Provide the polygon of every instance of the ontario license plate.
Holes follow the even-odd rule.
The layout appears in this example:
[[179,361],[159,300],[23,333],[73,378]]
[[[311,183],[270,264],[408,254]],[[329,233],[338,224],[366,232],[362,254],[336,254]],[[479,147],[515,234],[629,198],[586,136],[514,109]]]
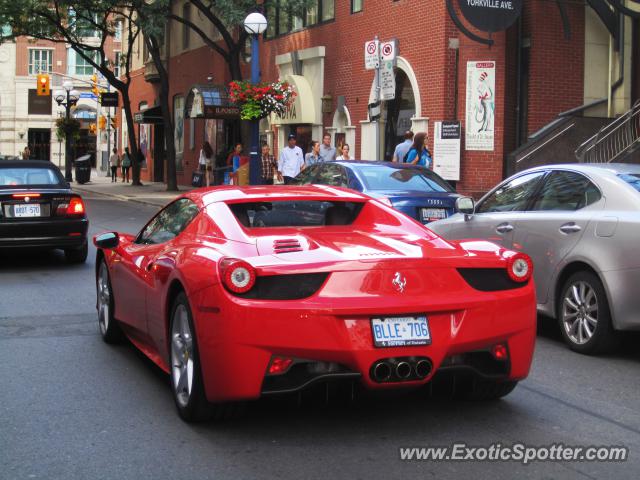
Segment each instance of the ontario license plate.
[[440,208],[421,208],[422,222],[429,222],[442,219],[447,218],[447,214],[446,209]]
[[22,205],[14,205],[14,217],[39,217],[41,214],[41,208],[40,204],[24,204]]
[[394,317],[372,318],[371,324],[374,342],[374,347],[393,347],[406,346],[427,345],[431,343],[431,339],[427,316],[419,316],[417,317]]

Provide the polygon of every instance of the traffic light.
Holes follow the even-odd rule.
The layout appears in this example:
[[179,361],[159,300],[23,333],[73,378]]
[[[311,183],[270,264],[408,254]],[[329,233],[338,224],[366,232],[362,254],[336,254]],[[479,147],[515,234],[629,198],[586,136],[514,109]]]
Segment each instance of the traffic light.
[[95,123],[91,123],[90,125],[89,123],[89,130],[90,134],[95,135],[96,135],[97,128],[96,130],[96,125]]
[[101,130],[105,130],[107,121],[106,117],[103,115],[102,114],[99,118],[98,123],[100,131]]
[[97,75],[94,73],[91,77],[91,89],[92,93],[98,97],[99,97],[100,93],[99,85],[98,84]]
[[50,79],[49,75],[43,74],[37,74],[37,96],[50,96]]

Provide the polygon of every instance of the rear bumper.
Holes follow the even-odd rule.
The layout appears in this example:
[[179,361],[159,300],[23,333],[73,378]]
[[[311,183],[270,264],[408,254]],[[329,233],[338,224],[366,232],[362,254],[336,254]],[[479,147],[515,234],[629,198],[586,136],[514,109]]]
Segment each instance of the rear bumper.
[[25,222],[7,221],[0,223],[0,248],[72,248],[81,246],[87,242],[88,220],[84,218],[78,219],[42,220]]
[[[485,294],[483,301],[457,302],[430,306],[430,298],[413,298],[411,305],[399,302],[395,305],[387,299],[379,299],[368,302],[360,298],[335,300],[336,308],[327,308],[327,299],[321,304],[318,300],[290,301],[251,301],[231,297],[216,286],[199,291],[191,298],[206,394],[210,401],[225,401],[257,398],[264,394],[277,392],[266,373],[273,355],[302,359],[306,362],[320,362],[329,370],[324,372],[327,378],[341,377],[358,380],[368,389],[388,389],[420,386],[428,382],[442,368],[448,370],[455,366],[451,360],[470,352],[485,351],[497,343],[507,343],[509,352],[509,367],[493,378],[518,380],[528,376],[533,354],[536,330],[536,309],[533,285],[531,281],[527,286],[515,290]],[[373,344],[370,318],[380,315],[392,315],[427,314],[433,343],[426,346],[375,348]],[[378,383],[371,376],[372,365],[381,360],[395,361],[400,358],[428,358],[433,367],[429,375],[423,379]],[[358,312],[338,306],[350,303],[358,306]],[[290,384],[283,391],[292,389]]]
[[640,296],[638,296],[638,286],[640,283],[640,268],[632,268],[623,270],[605,271],[600,273],[606,290],[607,290],[612,319],[614,328],[618,330],[640,330]]

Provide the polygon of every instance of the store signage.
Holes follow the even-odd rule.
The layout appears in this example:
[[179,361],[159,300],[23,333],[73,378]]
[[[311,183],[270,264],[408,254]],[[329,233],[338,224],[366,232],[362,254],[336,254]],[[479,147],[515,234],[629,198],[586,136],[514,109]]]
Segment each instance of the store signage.
[[459,121],[438,121],[434,123],[434,163],[433,170],[446,180],[460,181],[461,125]]
[[458,0],[461,12],[465,19],[473,26],[482,31],[489,32],[495,32],[505,30],[514,23],[521,14],[522,8],[523,0]]

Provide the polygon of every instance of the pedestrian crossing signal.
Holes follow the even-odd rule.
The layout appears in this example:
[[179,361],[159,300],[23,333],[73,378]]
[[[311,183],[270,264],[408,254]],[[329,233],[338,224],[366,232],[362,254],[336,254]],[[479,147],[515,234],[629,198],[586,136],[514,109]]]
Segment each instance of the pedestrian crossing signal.
[[43,74],[39,74],[37,77],[37,96],[50,96],[50,79],[49,75]]

